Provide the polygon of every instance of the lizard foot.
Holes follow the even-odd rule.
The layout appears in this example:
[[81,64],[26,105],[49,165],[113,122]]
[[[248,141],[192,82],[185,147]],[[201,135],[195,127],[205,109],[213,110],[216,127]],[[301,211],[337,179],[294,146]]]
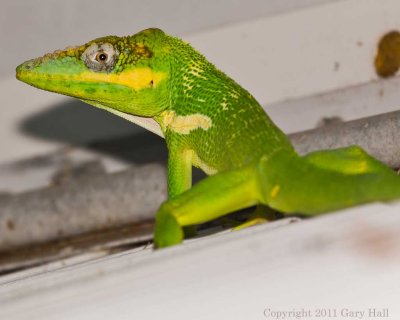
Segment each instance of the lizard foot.
[[161,248],[170,246],[178,244],[183,241],[184,234],[182,228],[179,224],[175,217],[169,212],[167,204],[163,204],[160,208],[156,215],[156,223],[154,235],[154,244],[155,248]]

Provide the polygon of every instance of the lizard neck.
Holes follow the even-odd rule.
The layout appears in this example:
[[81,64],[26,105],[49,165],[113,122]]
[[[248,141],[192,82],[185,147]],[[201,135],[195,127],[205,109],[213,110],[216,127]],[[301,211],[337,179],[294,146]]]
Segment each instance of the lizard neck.
[[211,167],[215,168],[219,171],[247,164],[258,159],[263,156],[273,153],[280,149],[294,150],[285,134],[275,125],[252,95],[233,80],[217,69],[200,54],[188,45],[180,41],[170,46],[176,51],[172,53],[170,85],[171,101],[170,107],[159,115],[158,120],[168,143],[180,143],[184,149],[190,149],[194,151],[199,160]]

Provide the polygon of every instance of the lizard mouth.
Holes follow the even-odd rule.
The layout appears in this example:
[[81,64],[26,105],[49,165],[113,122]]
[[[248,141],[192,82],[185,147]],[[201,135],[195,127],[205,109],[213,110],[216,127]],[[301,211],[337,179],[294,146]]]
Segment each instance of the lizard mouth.
[[[122,87],[135,91],[154,88],[167,77],[165,72],[155,72],[150,68],[146,67],[136,68],[118,73],[96,72],[80,68],[79,72],[74,72],[64,67],[57,73],[57,62],[53,63],[55,67],[48,72],[45,66],[39,63],[34,59],[25,62],[17,67],[16,74],[17,79],[39,88],[51,91],[46,84],[53,82],[64,82],[64,86],[74,83],[78,83],[84,86],[91,86],[104,87],[108,85]],[[61,90],[58,87],[58,92]]]
[[71,68],[64,66],[57,68],[58,65],[56,61],[52,61],[51,67],[41,63],[34,59],[25,62],[17,67],[16,72],[16,78],[21,81],[40,89],[79,98],[84,98],[88,100],[99,101],[99,99],[106,102],[112,97],[116,99],[123,94],[130,97],[134,91],[124,83],[116,81],[112,78],[110,74],[102,73],[96,73],[88,71],[81,67],[71,64]]
[[162,72],[154,72],[149,68],[138,68],[117,73],[95,72],[88,70],[82,69],[75,73],[70,70],[61,70],[60,72],[48,71],[40,65],[36,65],[35,60],[30,60],[17,67],[17,79],[38,88],[80,98],[84,97],[96,100],[96,95],[105,96],[109,94],[114,94],[118,91],[122,91],[126,94],[133,94],[138,91],[146,89],[151,89],[155,87],[166,78],[166,74]]

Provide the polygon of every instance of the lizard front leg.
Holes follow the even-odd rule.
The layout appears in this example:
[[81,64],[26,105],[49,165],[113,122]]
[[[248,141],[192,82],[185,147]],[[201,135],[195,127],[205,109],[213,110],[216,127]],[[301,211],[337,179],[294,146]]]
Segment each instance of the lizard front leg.
[[187,149],[169,147],[168,168],[168,198],[172,199],[179,195],[185,191],[191,188],[192,184],[192,157],[193,153],[191,150]]
[[248,166],[242,168],[217,174],[209,177],[199,182],[189,190],[178,196],[162,204],[156,216],[156,225],[154,239],[155,247],[159,248],[174,245],[182,242],[184,235],[182,227],[200,224],[222,216],[227,213],[254,205],[258,203],[259,194],[257,175],[255,166]]
[[[168,199],[173,199],[192,187],[192,162],[193,154],[192,150],[188,149],[173,147],[169,147],[168,170]],[[196,235],[197,231],[196,226],[189,226],[184,228],[184,233],[186,237],[191,237]]]

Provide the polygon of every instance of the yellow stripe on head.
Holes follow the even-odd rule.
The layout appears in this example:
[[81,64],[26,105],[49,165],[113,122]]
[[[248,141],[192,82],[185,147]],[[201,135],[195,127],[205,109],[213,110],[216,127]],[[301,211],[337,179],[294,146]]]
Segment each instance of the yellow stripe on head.
[[111,74],[86,71],[79,75],[80,80],[87,82],[101,82],[117,84],[132,88],[132,89],[137,91],[143,89],[157,86],[159,82],[166,78],[166,72],[155,72],[150,68],[137,68],[135,69],[127,70],[117,74],[109,73]]

